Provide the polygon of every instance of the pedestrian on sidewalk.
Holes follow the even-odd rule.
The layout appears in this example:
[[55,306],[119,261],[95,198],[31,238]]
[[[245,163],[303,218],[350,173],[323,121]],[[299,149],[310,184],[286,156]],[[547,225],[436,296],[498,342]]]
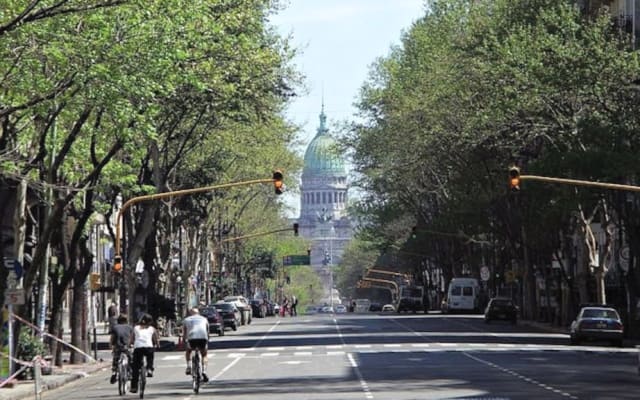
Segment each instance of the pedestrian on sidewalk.
[[296,296],[294,295],[293,294],[291,301],[291,316],[297,316],[297,310],[298,300]]

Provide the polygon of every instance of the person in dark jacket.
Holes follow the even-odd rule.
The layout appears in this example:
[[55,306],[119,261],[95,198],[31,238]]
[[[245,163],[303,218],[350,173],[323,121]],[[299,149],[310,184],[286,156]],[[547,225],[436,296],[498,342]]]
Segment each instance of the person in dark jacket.
[[117,380],[118,362],[121,353],[125,352],[125,353],[129,359],[129,365],[131,362],[131,356],[129,352],[129,346],[133,332],[132,326],[128,324],[128,319],[126,315],[122,314],[117,319],[117,323],[112,326],[111,330],[110,345],[113,353],[112,366],[112,373],[110,381],[113,385]]

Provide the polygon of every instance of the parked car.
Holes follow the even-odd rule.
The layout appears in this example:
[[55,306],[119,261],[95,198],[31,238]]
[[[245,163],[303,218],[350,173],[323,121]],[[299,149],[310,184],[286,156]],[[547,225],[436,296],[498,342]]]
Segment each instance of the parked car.
[[250,324],[252,319],[252,308],[249,303],[249,302],[245,297],[241,296],[228,296],[223,299],[226,302],[234,303],[238,309],[241,313],[241,325]]
[[382,312],[395,312],[395,308],[394,305],[390,304],[385,304],[382,308]]
[[266,307],[266,316],[275,316],[275,303],[269,300],[264,300]]
[[267,313],[267,307],[263,299],[254,299],[250,301],[253,316],[257,317],[258,318],[262,318],[266,317]]
[[235,332],[241,323],[241,313],[234,304],[228,302],[220,301],[213,305],[219,311],[222,316],[224,323],[224,328],[230,328]]
[[620,317],[618,313],[614,308],[605,306],[588,306],[582,307],[576,318],[572,323],[570,327],[570,342],[573,346],[583,341],[592,340],[601,340],[608,341],[617,346],[622,346],[623,342],[624,328]]
[[335,311],[333,307],[329,306],[323,306],[320,311],[322,313],[334,313]]
[[509,321],[513,324],[517,324],[518,314],[518,308],[510,298],[501,298],[497,297],[491,299],[485,309],[484,317],[485,323],[488,323],[495,320],[500,320]]
[[200,314],[208,319],[209,325],[209,333],[216,333],[220,336],[224,336],[224,323],[223,316],[217,308],[213,306],[209,306],[205,307],[200,307]]
[[304,312],[305,315],[310,315],[317,314],[319,311],[318,307],[310,305],[308,306],[307,306]]
[[382,311],[382,305],[379,303],[375,302],[370,304],[369,309],[370,312],[378,312]]
[[347,312],[347,308],[346,306],[342,304],[338,304],[337,306],[336,304],[335,311],[337,313],[345,313]]

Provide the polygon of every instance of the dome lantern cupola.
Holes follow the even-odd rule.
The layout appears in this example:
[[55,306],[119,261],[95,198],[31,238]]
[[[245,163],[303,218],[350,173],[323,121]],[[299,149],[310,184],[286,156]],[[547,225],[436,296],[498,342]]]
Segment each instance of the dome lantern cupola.
[[320,123],[315,136],[307,148],[304,158],[304,173],[311,175],[345,175],[346,173],[344,161],[339,153],[336,141],[328,134],[328,130],[326,126],[326,117],[323,106],[319,117]]

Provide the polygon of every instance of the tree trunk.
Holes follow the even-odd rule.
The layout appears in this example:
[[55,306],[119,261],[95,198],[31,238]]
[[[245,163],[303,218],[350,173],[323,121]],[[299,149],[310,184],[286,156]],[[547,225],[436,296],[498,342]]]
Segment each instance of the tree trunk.
[[[56,306],[51,309],[51,320],[49,328],[49,333],[54,336],[61,338],[62,336],[62,306]],[[51,339],[50,343],[50,347],[51,353],[54,358],[54,363],[57,367],[62,365],[62,345],[55,340]],[[56,301],[53,301],[53,304],[60,305],[60,300]]]
[[[86,292],[83,283],[74,279],[74,285],[72,291],[73,294],[71,304],[70,314],[71,336],[71,344],[85,352],[87,351],[85,339],[83,333],[86,328],[85,314]],[[73,364],[83,363],[85,360],[85,356],[72,348],[70,359],[70,363]]]
[[596,300],[598,304],[606,304],[605,280],[605,273],[604,268],[605,267],[601,266],[596,269],[594,276],[596,281]]

